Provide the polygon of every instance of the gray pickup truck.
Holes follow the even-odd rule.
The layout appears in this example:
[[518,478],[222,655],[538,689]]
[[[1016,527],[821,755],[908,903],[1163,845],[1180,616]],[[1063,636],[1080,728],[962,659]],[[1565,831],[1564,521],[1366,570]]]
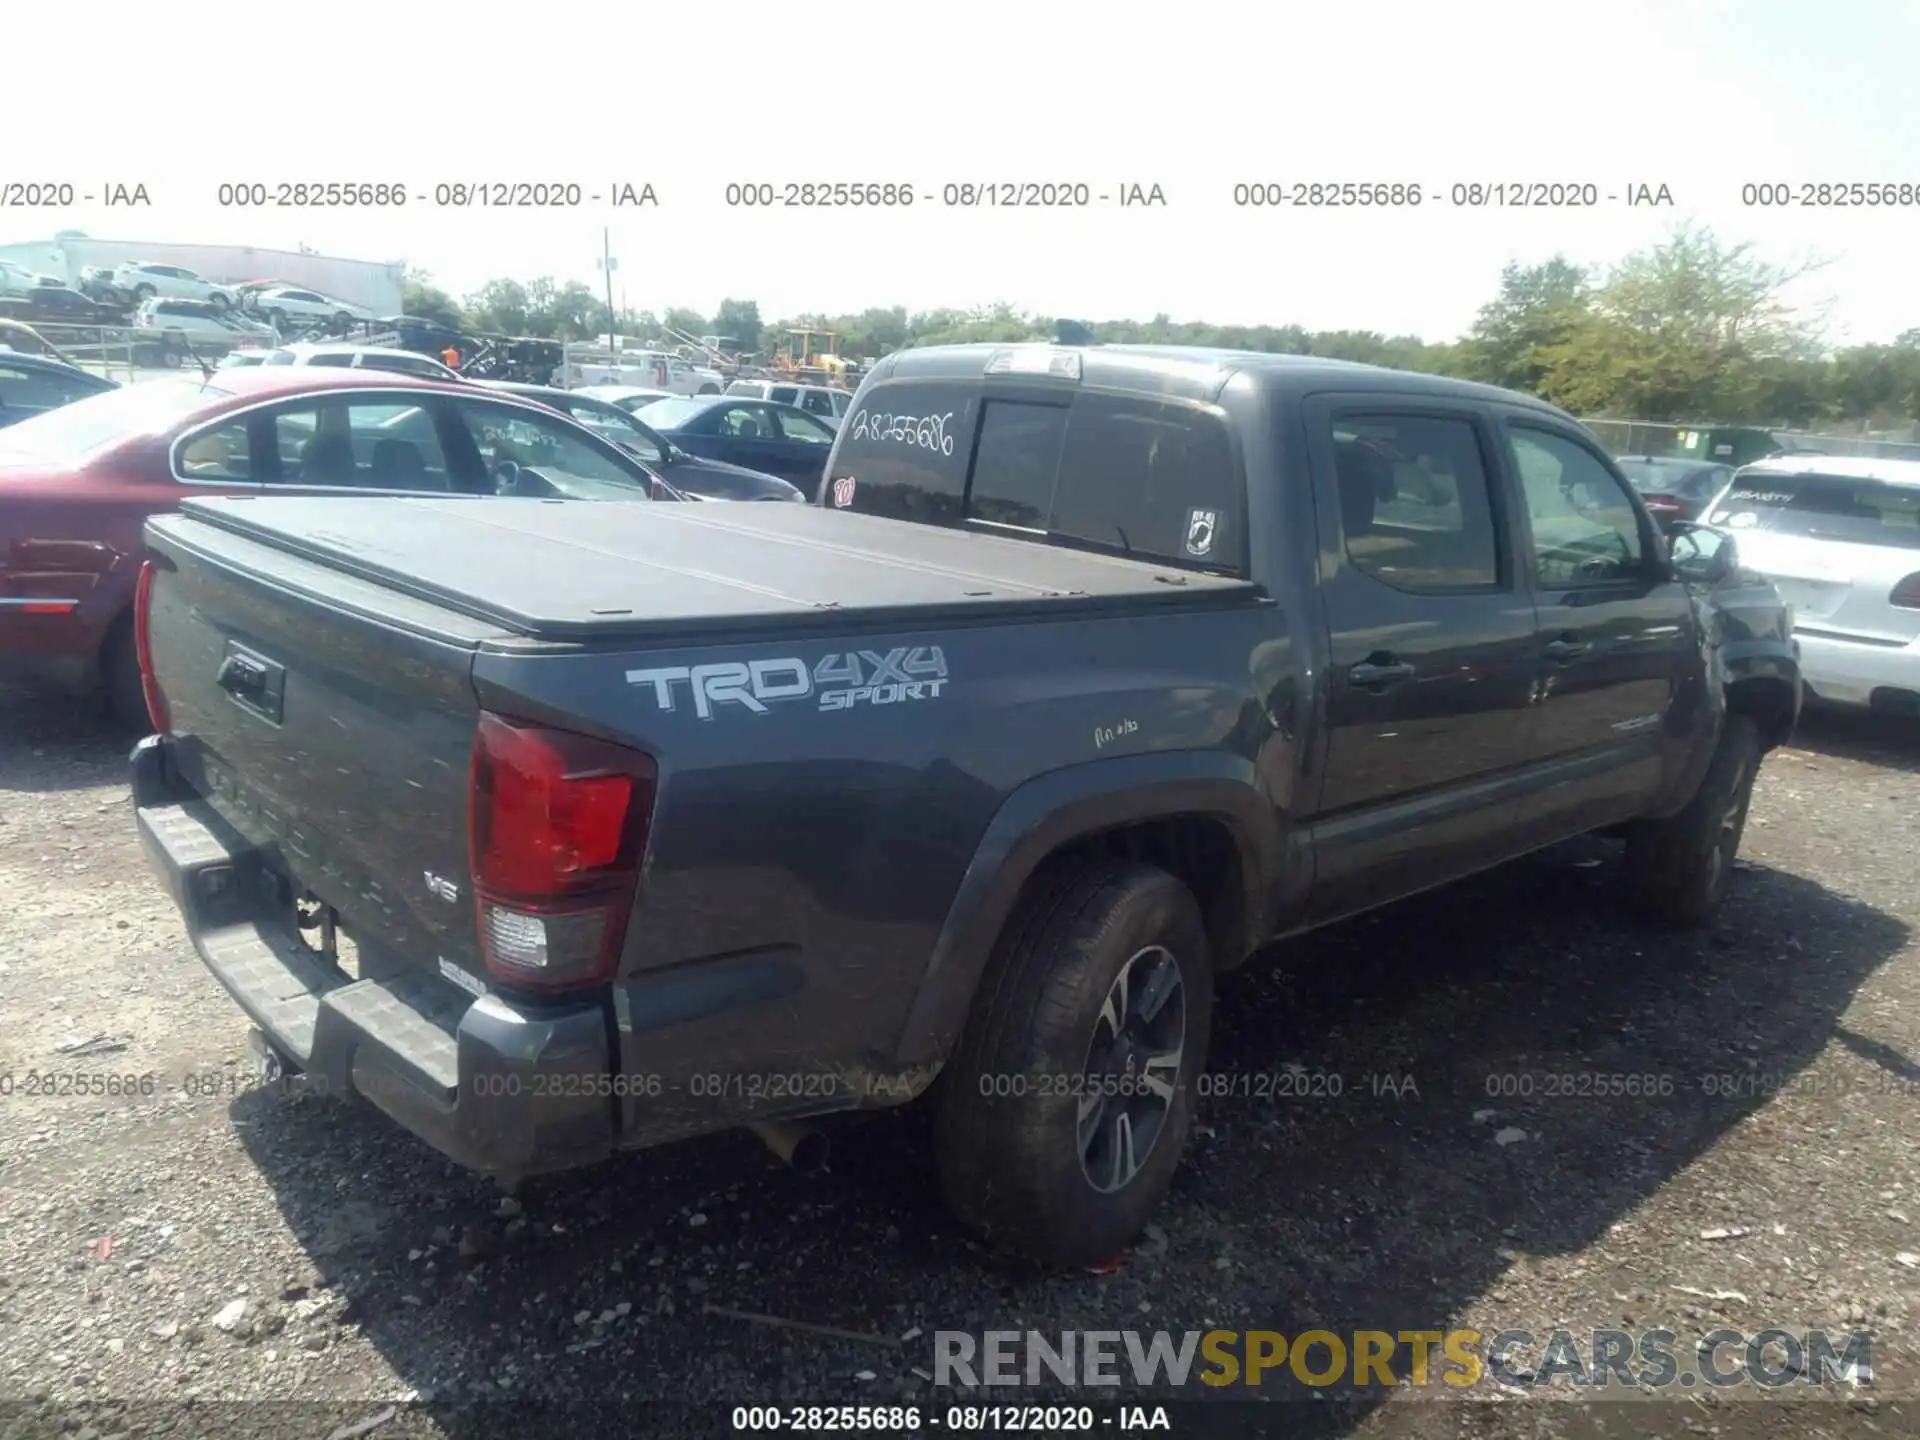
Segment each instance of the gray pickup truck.
[[907,352],[875,368],[839,431],[817,506],[680,506],[445,498],[210,498],[149,522],[136,639],[156,731],[132,757],[138,828],[204,962],[254,1022],[266,1065],[371,1103],[461,1163],[510,1182],[671,1139],[743,1125],[790,1146],[800,1118],[929,1098],[947,1198],[970,1224],[1049,1263],[1105,1259],[1142,1226],[1176,1169],[1206,1058],[1215,978],[1264,945],[1591,830],[1625,835],[1628,893],[1661,920],[1699,923],[1723,893],[1759,761],[1794,728],[1801,696],[1789,615],[1717,531],[1682,526],[1670,543],[1594,440],[1561,411],[1502,390],[1298,357],[1119,347],[956,347]]

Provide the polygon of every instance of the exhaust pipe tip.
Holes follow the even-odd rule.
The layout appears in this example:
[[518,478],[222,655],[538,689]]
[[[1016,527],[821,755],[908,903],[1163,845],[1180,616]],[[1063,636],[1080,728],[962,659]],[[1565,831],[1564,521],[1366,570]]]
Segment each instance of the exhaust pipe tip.
[[824,1173],[828,1167],[831,1147],[828,1136],[812,1125],[777,1122],[763,1122],[748,1127],[773,1153],[798,1174],[814,1176]]

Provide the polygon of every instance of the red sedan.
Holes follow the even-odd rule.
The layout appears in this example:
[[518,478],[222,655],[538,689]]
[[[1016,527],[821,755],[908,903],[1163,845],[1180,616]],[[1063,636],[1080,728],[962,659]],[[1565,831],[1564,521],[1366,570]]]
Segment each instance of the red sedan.
[[508,396],[394,373],[300,367],[221,370],[210,380],[174,378],[138,383],[56,409],[0,431],[0,678],[82,694],[102,691],[129,724],[146,725],[131,616],[145,519],[192,495],[265,493],[445,493],[646,501],[654,478],[636,460],[559,413]]

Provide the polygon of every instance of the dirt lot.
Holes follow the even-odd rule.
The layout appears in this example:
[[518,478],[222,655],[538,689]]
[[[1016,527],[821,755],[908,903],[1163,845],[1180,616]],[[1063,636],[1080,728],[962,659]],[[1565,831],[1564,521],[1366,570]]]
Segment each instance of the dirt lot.
[[[737,1134],[668,1148],[502,1198],[372,1113],[253,1091],[242,1017],[203,970],[140,856],[126,809],[122,738],[79,705],[0,694],[0,1265],[0,1433],[325,1435],[358,1420],[374,1435],[500,1433],[525,1401],[656,1401],[642,1429],[680,1435],[726,1425],[725,1405],[801,1400],[943,1407],[965,1394],[928,1385],[935,1330],[1192,1329],[1672,1329],[1688,1344],[1710,1329],[1872,1332],[1874,1386],[1792,1384],[1603,1402],[1482,1381],[1475,1398],[1415,1386],[1214,1407],[1242,1433],[1331,1435],[1920,1434],[1920,1179],[1913,1122],[1920,1095],[1920,730],[1818,718],[1764,769],[1735,892],[1713,932],[1673,938],[1619,917],[1616,855],[1599,843],[1567,848],[1305,941],[1224,982],[1213,1071],[1249,1093],[1212,1101],[1175,1193],[1146,1241],[1109,1275],[1042,1276],[981,1251],[932,1198],[921,1128],[909,1114],[841,1128],[830,1176],[802,1179]],[[1338,1079],[1338,1097],[1277,1099],[1260,1079],[1289,1065]],[[1560,1075],[1654,1077],[1652,1094],[1551,1094]],[[844,1337],[714,1312],[711,1306],[856,1333]],[[1225,1433],[1227,1426],[1179,1413],[1174,1433]]]

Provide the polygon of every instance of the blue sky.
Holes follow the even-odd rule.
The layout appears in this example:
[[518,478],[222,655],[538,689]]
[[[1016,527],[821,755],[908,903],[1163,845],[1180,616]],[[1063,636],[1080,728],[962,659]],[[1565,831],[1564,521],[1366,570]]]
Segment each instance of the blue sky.
[[[1126,8],[1040,0],[888,5],[852,0],[819,9],[737,0],[724,12],[547,1],[533,22],[444,24],[442,8],[335,0],[321,13],[200,0],[190,25],[144,28],[141,65],[230,86],[157,125],[148,106],[115,114],[110,85],[83,111],[100,125],[53,124],[33,136],[37,178],[145,181],[152,211],[0,212],[0,242],[37,238],[61,224],[111,238],[241,243],[411,262],[460,293],[495,275],[576,277],[596,286],[602,224],[610,224],[626,303],[710,309],[725,295],[756,299],[769,318],[799,310],[996,303],[1091,319],[1152,316],[1453,335],[1466,326],[1508,259],[1607,262],[1689,220],[1782,261],[1825,258],[1797,298],[1826,306],[1834,341],[1882,340],[1920,323],[1920,205],[1878,210],[1743,206],[1745,182],[1920,182],[1920,107],[1903,102],[1920,48],[1920,5],[1911,0],[1649,0],[1338,4],[1192,3],[1126,24]],[[509,212],[410,205],[401,215],[221,209],[221,181],[396,180],[429,195],[438,181],[652,182],[659,209]],[[1052,180],[1113,194],[1123,183],[1160,184],[1166,208],[983,212],[942,206],[945,184]],[[928,202],[895,212],[744,211],[725,204],[729,181],[909,182]],[[1417,210],[1237,209],[1232,188],[1239,181],[1417,182],[1429,196]],[[1591,181],[1603,195],[1664,183],[1675,207],[1538,210],[1453,207],[1453,184]],[[325,52],[328,75],[280,93],[250,56]],[[15,71],[13,104],[74,113],[61,75]],[[447,74],[456,101],[441,108],[421,79]]]

